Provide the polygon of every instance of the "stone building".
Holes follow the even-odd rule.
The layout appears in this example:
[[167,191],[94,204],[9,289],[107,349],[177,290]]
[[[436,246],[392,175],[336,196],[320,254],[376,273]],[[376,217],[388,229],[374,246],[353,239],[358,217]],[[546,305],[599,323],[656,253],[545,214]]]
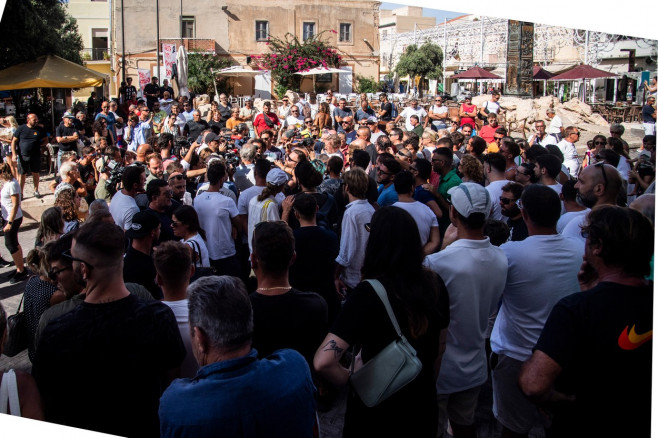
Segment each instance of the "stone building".
[[[317,86],[351,93],[357,75],[377,79],[379,74],[379,36],[378,31],[379,3],[372,1],[353,1],[285,0],[267,4],[253,0],[208,0],[200,3],[187,0],[158,0],[158,8],[151,2],[146,3],[135,0],[114,1],[113,54],[116,64],[116,83],[121,82],[125,67],[125,76],[137,79],[137,69],[147,69],[162,79],[165,75],[157,73],[156,49],[158,45],[157,24],[159,20],[159,42],[181,45],[189,49],[231,58],[234,64],[246,65],[248,55],[268,53],[267,35],[283,38],[288,32],[301,39],[328,30],[337,31],[324,34],[329,42],[338,49],[343,59],[341,69],[350,70],[351,74],[334,74],[329,77],[316,78]],[[259,94],[266,98],[272,87],[266,74],[255,79],[241,78],[234,83],[235,94],[244,95]],[[313,83],[311,78],[303,80],[302,91],[309,91]]]

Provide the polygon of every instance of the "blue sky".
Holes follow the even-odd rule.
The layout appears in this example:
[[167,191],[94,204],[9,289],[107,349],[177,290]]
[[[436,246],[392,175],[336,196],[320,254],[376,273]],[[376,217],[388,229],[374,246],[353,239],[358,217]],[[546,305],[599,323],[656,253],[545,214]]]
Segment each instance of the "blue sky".
[[[425,8],[423,8],[423,16],[436,17],[437,24],[443,22],[445,17],[446,18],[450,19],[458,16],[463,15],[463,13]],[[393,3],[382,2],[380,9],[394,9],[405,6],[405,5]]]

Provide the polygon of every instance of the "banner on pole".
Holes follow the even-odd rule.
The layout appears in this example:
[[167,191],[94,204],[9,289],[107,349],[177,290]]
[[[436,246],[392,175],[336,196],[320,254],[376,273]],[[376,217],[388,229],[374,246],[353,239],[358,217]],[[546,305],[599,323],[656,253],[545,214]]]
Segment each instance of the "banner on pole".
[[151,82],[151,74],[149,70],[147,69],[137,69],[139,80],[139,87],[141,91],[142,96],[143,96],[144,88],[147,84]]
[[171,79],[173,71],[172,68],[173,65],[176,61],[176,57],[177,53],[175,44],[167,44],[163,43],[162,45],[164,64],[164,78]]

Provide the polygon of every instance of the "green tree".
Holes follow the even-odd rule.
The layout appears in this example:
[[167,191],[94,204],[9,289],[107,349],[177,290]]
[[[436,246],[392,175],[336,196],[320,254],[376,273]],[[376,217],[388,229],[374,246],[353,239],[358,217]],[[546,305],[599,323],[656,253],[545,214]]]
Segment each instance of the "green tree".
[[[270,53],[262,55],[252,55],[252,59],[261,70],[270,70],[272,78],[280,89],[299,91],[302,76],[294,74],[298,72],[307,71],[314,68],[322,67],[326,68],[339,67],[342,58],[336,49],[323,39],[323,34],[327,31],[324,31],[302,42],[294,35],[287,33],[283,39],[271,36],[269,38]],[[337,33],[333,29],[331,33]]]
[[43,55],[56,55],[75,63],[82,64],[81,52],[83,48],[83,41],[78,31],[77,22],[68,12],[62,1],[58,0],[8,0],[0,25],[0,69],[31,60]]
[[382,90],[382,83],[377,81],[372,77],[365,77],[361,75],[357,75],[356,78],[357,85],[355,90],[359,93],[376,93]]
[[[429,79],[441,79],[443,74],[442,68],[443,54],[440,46],[426,41],[421,47],[412,44],[408,46],[395,67],[395,72],[400,76],[409,76],[413,81],[416,76]],[[419,87],[420,94],[423,87]]]
[[[188,55],[188,88],[198,94],[207,94],[212,98],[216,92],[213,83],[213,76],[211,69],[215,71],[231,66],[233,62],[229,59],[209,54],[190,52]],[[229,81],[227,77],[218,76],[216,79],[218,93],[230,93]]]

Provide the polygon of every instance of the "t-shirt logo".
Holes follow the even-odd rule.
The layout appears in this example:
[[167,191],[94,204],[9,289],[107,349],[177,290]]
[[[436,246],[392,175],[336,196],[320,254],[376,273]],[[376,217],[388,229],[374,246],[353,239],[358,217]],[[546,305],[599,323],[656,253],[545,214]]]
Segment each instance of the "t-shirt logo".
[[635,325],[633,325],[629,333],[627,325],[618,338],[618,344],[621,349],[626,350],[632,350],[636,349],[645,343],[652,339],[652,329],[646,332],[638,335],[635,331]]

